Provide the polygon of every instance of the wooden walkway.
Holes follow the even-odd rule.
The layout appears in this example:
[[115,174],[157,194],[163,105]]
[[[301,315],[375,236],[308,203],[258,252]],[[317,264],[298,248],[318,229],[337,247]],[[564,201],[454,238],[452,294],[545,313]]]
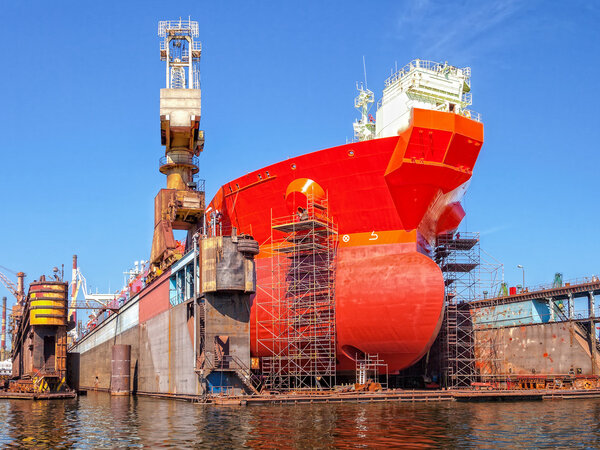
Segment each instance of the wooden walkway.
[[[432,402],[499,402],[559,400],[567,399],[600,398],[600,389],[578,390],[574,389],[556,390],[543,389],[517,390],[407,390],[394,389],[375,392],[357,392],[353,391],[343,392],[305,392],[238,396],[216,395],[205,397],[198,395],[188,395],[165,393],[137,392],[137,395],[165,398],[224,406],[291,404],[391,402],[415,403]],[[98,391],[105,389],[88,389],[89,392]],[[6,393],[0,392],[0,398],[9,398],[2,396]]]

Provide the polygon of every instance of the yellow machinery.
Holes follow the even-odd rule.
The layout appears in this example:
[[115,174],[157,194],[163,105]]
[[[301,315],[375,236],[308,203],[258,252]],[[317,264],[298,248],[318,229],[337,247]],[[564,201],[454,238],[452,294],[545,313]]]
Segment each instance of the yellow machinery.
[[58,280],[48,281],[42,276],[39,281],[35,281],[30,284],[29,292],[21,307],[22,313],[18,326],[13,333],[13,350],[12,354],[13,366],[13,377],[18,380],[11,382],[9,390],[16,392],[57,392],[66,388],[65,382],[67,373],[67,331],[68,283]]

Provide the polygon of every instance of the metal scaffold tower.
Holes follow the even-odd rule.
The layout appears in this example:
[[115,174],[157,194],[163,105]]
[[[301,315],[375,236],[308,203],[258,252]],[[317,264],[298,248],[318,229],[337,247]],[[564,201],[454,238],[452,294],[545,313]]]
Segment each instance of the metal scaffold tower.
[[380,358],[378,354],[365,354],[361,356],[357,355],[356,364],[356,383],[360,386],[364,386],[371,382],[378,382],[383,389],[387,389],[388,385],[388,366],[383,359]]
[[313,200],[309,195],[306,208],[298,208],[297,214],[272,219],[272,230],[270,250],[271,258],[271,285],[263,289],[263,295],[257,298],[257,343],[259,349],[271,355],[261,359],[261,368],[265,387],[283,390],[290,389],[320,389],[334,387],[336,374],[335,319],[335,259],[337,244],[337,228],[329,216],[326,199]]
[[469,301],[496,295],[501,285],[499,273],[502,266],[481,257],[479,233],[461,232],[438,236],[434,256],[443,273],[446,290],[446,304],[441,343],[442,347],[442,372],[448,387],[452,388],[467,387],[478,380],[479,374],[475,367],[474,330]]

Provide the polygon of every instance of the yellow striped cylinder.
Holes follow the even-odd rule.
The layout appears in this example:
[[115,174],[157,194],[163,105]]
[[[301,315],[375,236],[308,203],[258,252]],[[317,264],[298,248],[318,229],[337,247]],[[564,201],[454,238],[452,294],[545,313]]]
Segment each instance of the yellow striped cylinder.
[[63,282],[49,282],[45,281],[31,283],[29,290],[30,312],[30,324],[33,326],[37,325],[56,326],[67,326],[67,310],[68,284]]

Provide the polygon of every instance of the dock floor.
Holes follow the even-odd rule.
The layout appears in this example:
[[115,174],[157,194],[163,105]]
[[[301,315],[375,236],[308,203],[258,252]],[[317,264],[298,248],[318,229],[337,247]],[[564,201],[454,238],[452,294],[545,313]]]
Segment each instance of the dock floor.
[[[387,402],[404,402],[408,403],[427,402],[480,402],[535,401],[590,398],[600,398],[600,389],[568,389],[560,390],[552,389],[508,390],[411,390],[392,389],[375,392],[358,392],[354,391],[340,392],[335,391],[317,392],[303,392],[232,396],[224,395],[213,395],[206,397],[198,395],[187,395],[168,393],[136,392],[137,395],[165,398],[225,406],[250,405],[285,404],[338,403]],[[96,389],[87,387],[87,391],[105,391],[102,389]]]

